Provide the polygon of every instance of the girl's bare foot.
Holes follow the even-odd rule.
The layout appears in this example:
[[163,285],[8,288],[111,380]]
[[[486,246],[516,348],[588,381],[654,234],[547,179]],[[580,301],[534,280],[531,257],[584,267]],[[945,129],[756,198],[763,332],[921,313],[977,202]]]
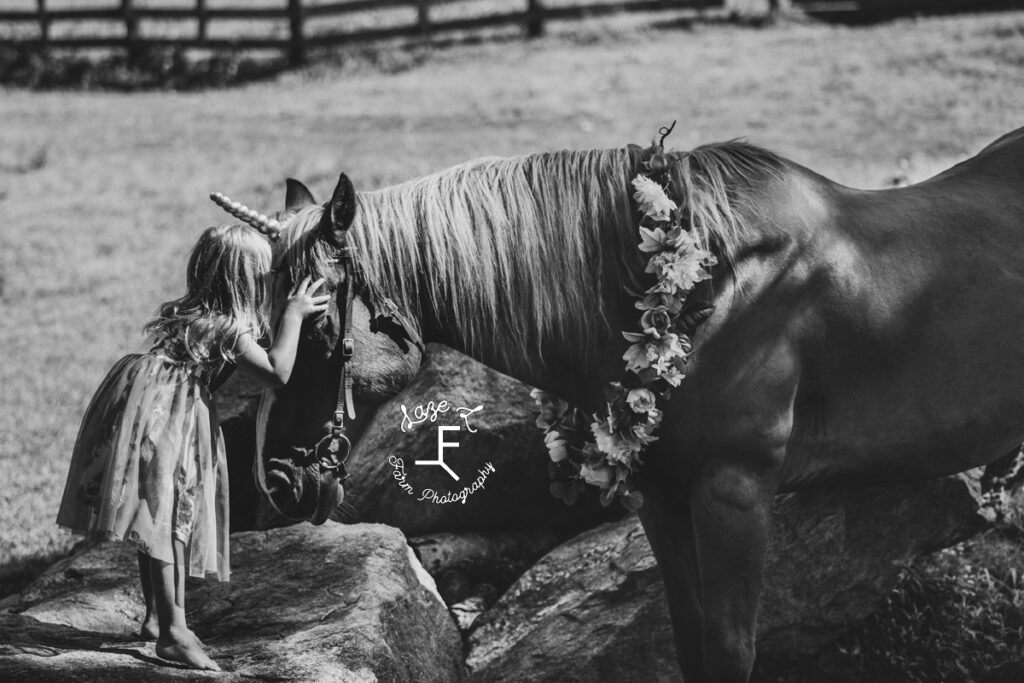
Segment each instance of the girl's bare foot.
[[[143,622],[140,631],[140,640],[149,641],[157,641],[159,634],[159,626],[156,616],[147,616]],[[189,628],[190,635],[199,643],[200,647],[205,647],[205,643]]]
[[197,638],[187,629],[180,629],[173,627],[169,629],[166,638],[162,635],[158,638],[155,649],[157,655],[165,659],[181,663],[196,669],[216,671],[221,671],[220,667],[206,654]]
[[147,614],[142,623],[139,636],[142,640],[153,641],[157,640],[159,635],[159,630],[158,621],[155,614]]

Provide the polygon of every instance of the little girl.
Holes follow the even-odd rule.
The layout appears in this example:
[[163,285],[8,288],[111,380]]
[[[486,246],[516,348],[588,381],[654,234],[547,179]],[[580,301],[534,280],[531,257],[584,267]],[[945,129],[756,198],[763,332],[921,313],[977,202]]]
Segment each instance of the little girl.
[[212,409],[210,395],[236,364],[262,382],[276,388],[285,384],[291,374],[302,320],[326,309],[329,296],[314,296],[322,280],[310,284],[308,277],[292,291],[279,322],[276,339],[267,352],[256,343],[268,336],[271,247],[265,236],[246,225],[207,228],[193,249],[187,267],[187,292],[182,298],[161,305],[155,318],[146,325],[152,344],[149,353],[128,355],[117,362],[106,376],[87,409],[78,435],[57,523],[75,532],[101,538],[127,541],[137,547],[146,614],[140,635],[156,641],[157,655],[201,669],[220,670],[184,621],[184,575],[229,579],[227,467],[223,441]]

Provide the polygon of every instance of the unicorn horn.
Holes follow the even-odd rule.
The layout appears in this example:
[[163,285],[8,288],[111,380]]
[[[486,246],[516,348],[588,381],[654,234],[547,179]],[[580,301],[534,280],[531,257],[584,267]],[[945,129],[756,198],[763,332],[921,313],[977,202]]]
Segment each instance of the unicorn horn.
[[258,230],[272,239],[276,239],[282,227],[280,222],[257,212],[238,202],[232,200],[222,193],[215,192],[210,195],[211,200],[227,212]]

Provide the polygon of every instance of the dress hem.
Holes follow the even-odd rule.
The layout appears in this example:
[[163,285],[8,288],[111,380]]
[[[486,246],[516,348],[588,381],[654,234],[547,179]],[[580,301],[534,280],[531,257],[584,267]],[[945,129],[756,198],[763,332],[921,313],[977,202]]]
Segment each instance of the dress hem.
[[[174,565],[174,562],[156,558],[149,554],[142,544],[129,537],[125,537],[112,532],[93,529],[83,529],[71,527],[64,524],[58,523],[58,527],[63,529],[77,536],[81,536],[87,539],[103,542],[121,542],[133,546],[139,552],[159,561]],[[201,573],[189,571],[187,576],[207,580],[213,580],[223,583],[230,582],[230,573],[224,579],[219,571],[214,570]]]

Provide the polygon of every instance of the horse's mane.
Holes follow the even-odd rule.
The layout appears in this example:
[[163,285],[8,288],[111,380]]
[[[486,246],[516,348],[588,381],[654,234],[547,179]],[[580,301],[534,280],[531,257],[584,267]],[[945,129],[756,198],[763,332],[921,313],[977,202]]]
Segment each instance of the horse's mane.
[[699,246],[710,249],[728,264],[733,262],[744,242],[749,241],[751,232],[756,230],[757,205],[761,193],[754,191],[767,178],[779,178],[784,165],[782,159],[772,152],[741,140],[732,140],[698,147],[683,154],[673,173],[669,195],[677,201],[684,199],[690,213],[691,228]]
[[[636,213],[631,197],[638,155],[626,149],[551,152],[504,159],[482,159],[378,191],[360,193],[357,215],[350,232],[365,283],[377,295],[391,298],[418,319],[433,313],[458,334],[466,349],[518,360],[552,341],[566,342],[584,354],[619,332],[609,328],[606,307],[625,286],[636,292],[642,283],[643,260],[637,248]],[[741,190],[763,172],[780,167],[774,154],[739,141],[702,146],[681,156],[672,173],[671,196],[688,204],[697,242],[714,247],[727,260],[735,253],[749,227],[751,208]],[[294,271],[323,272],[330,251],[301,238],[319,222],[320,207],[302,211],[285,230],[288,259]]]

